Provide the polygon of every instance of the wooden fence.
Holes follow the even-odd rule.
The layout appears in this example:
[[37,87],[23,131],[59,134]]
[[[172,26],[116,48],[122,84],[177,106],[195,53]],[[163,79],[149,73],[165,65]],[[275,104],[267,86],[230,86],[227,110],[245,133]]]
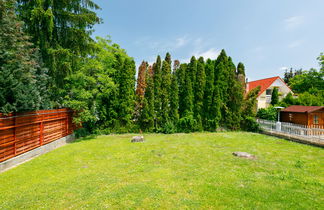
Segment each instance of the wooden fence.
[[25,113],[11,114],[6,116],[0,113],[0,162],[21,154],[59,139],[73,133],[74,127],[72,123],[72,111],[68,109],[58,109],[54,110],[44,110]]

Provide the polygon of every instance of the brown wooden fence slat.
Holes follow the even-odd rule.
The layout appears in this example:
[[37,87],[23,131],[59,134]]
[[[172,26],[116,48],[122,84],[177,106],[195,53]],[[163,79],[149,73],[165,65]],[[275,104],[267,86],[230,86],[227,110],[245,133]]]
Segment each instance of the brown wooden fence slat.
[[19,155],[36,148],[59,139],[73,133],[75,126],[72,122],[72,111],[68,109],[57,109],[53,110],[42,110],[38,111],[5,115],[0,112],[0,163],[15,156]]

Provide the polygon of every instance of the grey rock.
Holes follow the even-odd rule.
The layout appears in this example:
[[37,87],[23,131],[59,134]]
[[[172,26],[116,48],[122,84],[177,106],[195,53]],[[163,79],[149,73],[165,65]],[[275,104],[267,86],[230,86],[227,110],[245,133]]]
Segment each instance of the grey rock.
[[253,155],[246,152],[234,152],[232,153],[234,156],[250,159],[254,159],[257,158]]
[[144,142],[144,137],[142,136],[134,136],[131,141],[132,143],[139,142]]

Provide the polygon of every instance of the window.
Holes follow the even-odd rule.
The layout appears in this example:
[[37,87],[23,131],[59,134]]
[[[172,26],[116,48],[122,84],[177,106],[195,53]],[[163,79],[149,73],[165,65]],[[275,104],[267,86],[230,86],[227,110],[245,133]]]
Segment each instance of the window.
[[319,119],[318,115],[314,115],[314,119],[313,117],[314,121],[313,123],[315,124],[319,124]]
[[266,95],[272,95],[272,89],[267,89],[266,91]]
[[290,122],[292,122],[293,114],[291,113],[289,113],[289,118]]

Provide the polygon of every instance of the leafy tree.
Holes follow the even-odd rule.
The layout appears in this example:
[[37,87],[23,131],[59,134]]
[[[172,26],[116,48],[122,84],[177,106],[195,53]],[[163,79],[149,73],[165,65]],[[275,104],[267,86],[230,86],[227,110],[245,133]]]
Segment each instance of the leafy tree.
[[291,79],[289,84],[293,91],[297,93],[301,93],[306,92],[312,88],[315,88],[320,90],[324,90],[324,72],[318,71],[314,69],[309,70],[311,71],[304,71],[302,74],[298,75],[297,75]]
[[46,66],[49,70],[49,73],[52,78],[52,97],[56,100],[60,100],[60,91],[64,86],[64,78],[80,68],[79,63],[85,58],[94,50],[94,43],[91,36],[93,26],[101,21],[93,10],[99,9],[99,6],[90,0],[40,0],[18,0],[18,14],[20,19],[25,22],[25,31],[32,37],[31,41],[40,49],[41,56]]
[[47,70],[42,67],[42,63],[38,54],[37,50],[30,42],[30,37],[26,36],[23,31],[22,33],[23,23],[18,20],[15,13],[15,1],[11,0],[0,0],[0,68],[1,72],[0,77],[0,112],[6,113],[26,111],[49,108],[50,104],[49,105],[47,85],[48,81]]
[[274,87],[272,92],[271,99],[271,105],[275,105],[279,103],[279,95],[278,88],[276,87]]
[[99,130],[103,130],[108,133],[114,131],[119,132],[121,131],[128,132],[132,123],[132,117],[134,109],[135,93],[134,89],[135,85],[135,64],[132,58],[128,57],[125,51],[116,44],[112,44],[111,40],[98,37],[96,45],[97,50],[89,57],[83,61],[80,69],[66,78],[66,87],[64,94],[64,105],[77,111],[77,116],[73,119],[78,123],[83,122],[83,126],[91,131]]

